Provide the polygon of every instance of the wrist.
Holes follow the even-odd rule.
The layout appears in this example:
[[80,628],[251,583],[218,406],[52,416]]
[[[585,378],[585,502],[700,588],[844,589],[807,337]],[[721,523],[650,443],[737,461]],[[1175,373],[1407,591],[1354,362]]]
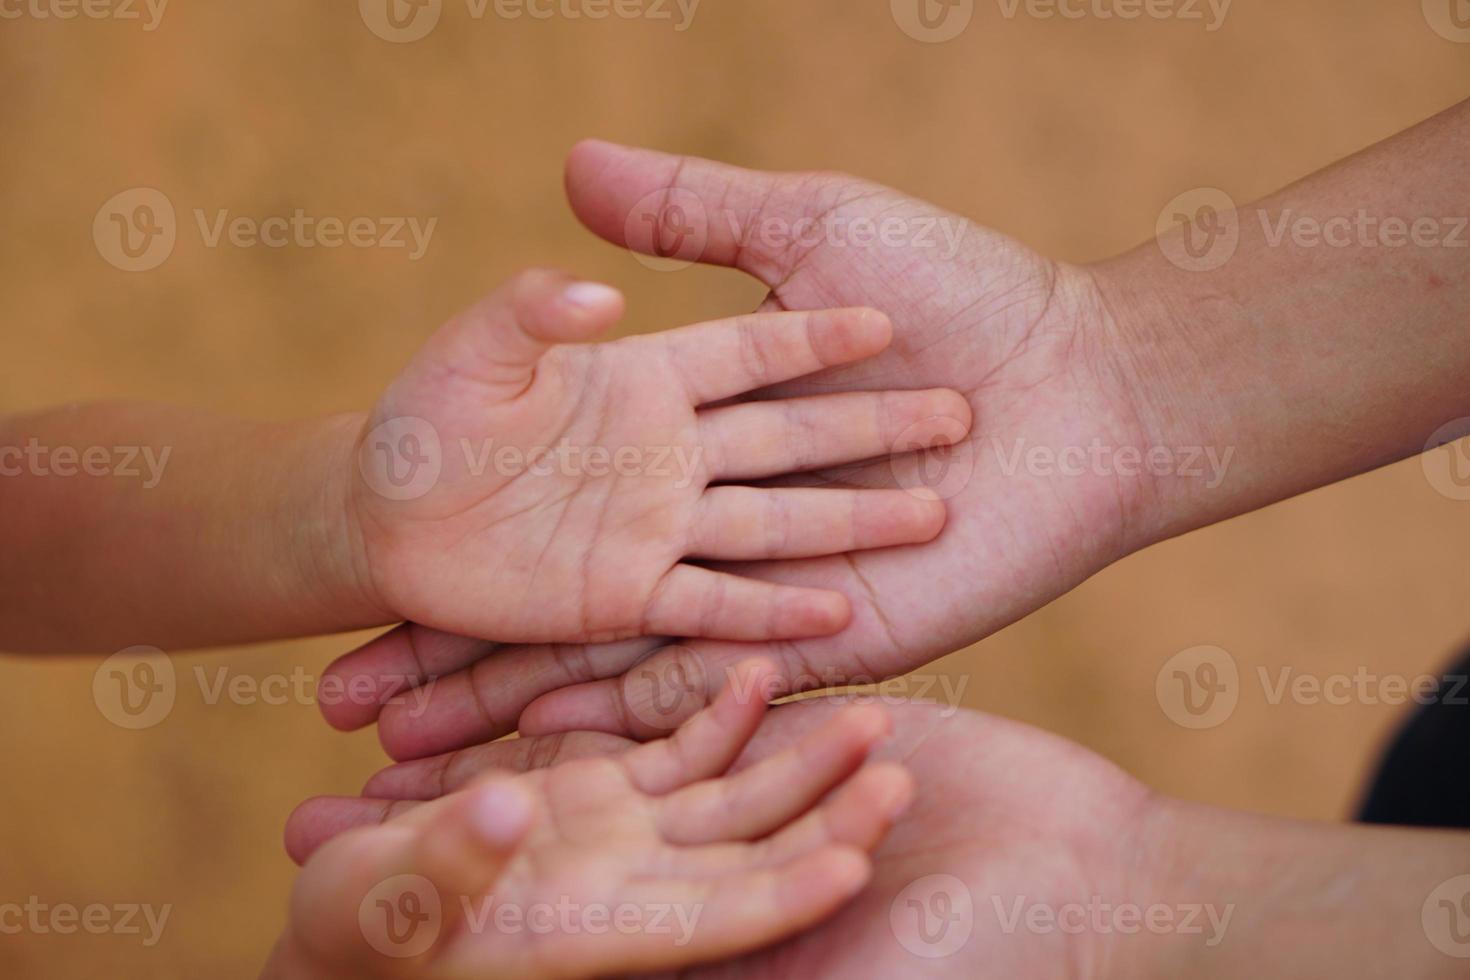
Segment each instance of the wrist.
[[362,413],[348,413],[308,422],[298,445],[299,498],[292,535],[301,575],[331,620],[345,629],[378,626],[396,619],[379,597],[368,562],[354,489],[357,478],[357,448],[366,419]]
[[1160,465],[1146,465],[1136,482],[1137,504],[1128,542],[1130,552],[1211,522],[1230,510],[1227,496],[1238,492],[1235,468],[1237,449],[1213,391],[1226,371],[1225,360],[1211,355],[1209,347],[1229,343],[1230,324],[1237,315],[1229,296],[1212,294],[1206,282],[1181,280],[1177,271],[1167,266],[1157,246],[1152,244],[1088,267],[1098,298],[1101,339],[1097,347],[1104,355],[1113,396],[1132,423],[1142,458]]
[[1454,831],[1432,831],[1291,820],[1166,799],[1139,829],[1139,867],[1148,869],[1145,892],[1171,910],[1196,909],[1196,931],[1179,928],[1134,936],[1109,959],[1109,976],[1137,980],[1169,980],[1185,976],[1200,980],[1222,980],[1245,976],[1392,976],[1444,979],[1464,976],[1463,941],[1452,957],[1443,947],[1458,940],[1442,920],[1426,918],[1436,892],[1470,870],[1470,835]]

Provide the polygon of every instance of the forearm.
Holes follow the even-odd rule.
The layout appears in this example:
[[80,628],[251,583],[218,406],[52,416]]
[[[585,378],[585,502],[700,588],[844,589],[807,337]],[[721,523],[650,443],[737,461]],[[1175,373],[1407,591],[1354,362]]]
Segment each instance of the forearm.
[[1130,960],[1124,974],[1134,978],[1200,978],[1335,976],[1414,978],[1464,977],[1467,960],[1449,954],[1470,955],[1470,878],[1457,888],[1450,880],[1470,873],[1470,833],[1309,823],[1228,811],[1181,802],[1165,804],[1153,841],[1163,883],[1153,887],[1160,901],[1213,906],[1216,923],[1229,915],[1225,928],[1206,926],[1209,945],[1198,934],[1141,932],[1132,948],[1146,955]]
[[346,489],[360,417],[341,416],[315,421],[272,424],[225,420],[178,409],[131,405],[95,405],[0,420],[0,641],[0,649],[25,652],[108,651],[140,643],[175,648],[250,641],[379,625],[389,617],[366,602],[355,564]]
[[1240,243],[1230,258],[1227,238],[1211,247],[1201,228],[1193,230],[1196,259],[1180,250],[1184,228],[1094,269],[1116,328],[1124,383],[1138,395],[1145,437],[1153,446],[1209,448],[1228,462],[1222,483],[1178,476],[1158,480],[1156,506],[1148,534],[1155,539],[1177,534],[1420,452],[1440,427],[1470,413],[1470,229],[1470,193],[1463,178],[1470,164],[1470,103],[1466,103],[1237,213]]

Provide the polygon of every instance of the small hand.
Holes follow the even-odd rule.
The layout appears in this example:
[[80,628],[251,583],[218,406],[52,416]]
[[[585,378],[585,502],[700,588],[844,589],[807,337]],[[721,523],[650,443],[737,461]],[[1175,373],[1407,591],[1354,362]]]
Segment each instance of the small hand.
[[738,561],[803,558],[931,540],[945,523],[944,505],[929,491],[732,487],[798,470],[885,456],[899,448],[963,438],[970,421],[968,403],[952,391],[868,391],[723,407],[716,404],[750,390],[872,356],[887,346],[892,332],[885,316],[867,309],[759,314],[603,344],[569,345],[611,327],[622,312],[622,298],[609,287],[573,281],[556,272],[529,271],[443,328],[382,397],[361,437],[351,508],[360,531],[360,564],[380,606],[400,618],[505,641],[610,640],[650,633],[747,639],[825,635],[841,628],[850,616],[847,600],[838,592],[758,581],[690,564],[691,559]]
[[[862,889],[870,870],[867,856],[911,798],[911,782],[903,768],[892,763],[860,769],[869,749],[891,728],[884,710],[853,707],[736,776],[722,776],[761,722],[770,668],[756,661],[741,668],[741,685],[667,739],[610,756],[578,759],[521,774],[500,772],[376,827],[349,832],[317,851],[304,870],[294,893],[289,931],[277,952],[278,974],[322,975],[574,977],[681,967],[759,948],[817,923]],[[636,928],[611,928],[612,915],[641,916]],[[408,912],[422,920],[423,938],[409,930]],[[411,891],[401,921],[388,919]]]
[[[1077,976],[1097,980],[1105,976],[1149,977],[1139,961],[1147,951],[1133,948],[1153,938],[1055,928],[1044,934],[1027,927],[1027,916],[1037,907],[1056,911],[1103,902],[1119,905],[1209,901],[1208,891],[1170,881],[1168,842],[1177,839],[1168,803],[1094,753],[1049,733],[988,715],[912,704],[884,705],[894,729],[869,762],[901,760],[916,782],[914,800],[873,853],[873,875],[862,892],[828,920],[772,948],[757,949],[689,974],[694,976],[987,977]],[[630,743],[609,734],[579,733],[501,741],[389,767],[367,783],[367,798],[317,798],[297,809],[287,828],[288,845],[299,859],[345,826],[376,825],[388,813],[414,812],[425,801],[475,783],[487,768],[527,769],[628,750]],[[836,698],[782,705],[769,712],[733,770],[754,773],[855,709]],[[909,887],[939,874],[944,894]]]

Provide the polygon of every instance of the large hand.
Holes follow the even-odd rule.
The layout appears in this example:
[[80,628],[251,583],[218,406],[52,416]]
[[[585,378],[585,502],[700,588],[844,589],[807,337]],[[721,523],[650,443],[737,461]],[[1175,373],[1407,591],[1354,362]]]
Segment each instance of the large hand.
[[547,271],[532,270],[441,328],[381,399],[364,429],[350,507],[360,531],[362,565],[381,606],[399,617],[509,642],[607,641],[660,632],[731,639],[769,639],[828,634],[847,622],[844,596],[717,573],[685,559],[761,560],[801,558],[931,540],[944,522],[945,507],[932,493],[731,486],[797,470],[887,455],[901,439],[962,438],[969,424],[967,404],[955,391],[847,392],[815,398],[707,408],[743,392],[870,356],[889,344],[888,319],[870,310],[764,313],[602,344],[567,344],[611,327],[623,310],[617,291]]
[[[1031,931],[1025,919],[1035,907],[1058,910],[1078,904],[1134,902],[1142,907],[1176,898],[1161,891],[1145,859],[1167,848],[1151,834],[1158,829],[1156,797],[1107,762],[1054,736],[998,718],[913,705],[892,705],[893,736],[874,753],[873,760],[903,760],[917,786],[914,802],[875,852],[873,878],[859,896],[827,922],[773,949],[707,968],[710,975],[884,977],[924,975],[983,977],[1098,976],[1104,963],[1128,977],[1107,934]],[[500,742],[389,768],[370,781],[366,790],[377,799],[319,798],[299,807],[287,829],[288,845],[299,861],[344,827],[370,825],[473,782],[485,768],[525,769],[632,747],[611,735],[576,734]],[[778,707],[769,713],[736,769],[779,754],[842,714],[838,702],[818,700]],[[1012,926],[1017,905],[1023,914]]]
[[359,828],[318,851],[303,871],[294,893],[290,927],[277,951],[271,977],[579,977],[686,966],[760,948],[823,919],[863,887],[870,869],[867,856],[911,798],[912,781],[898,764],[861,767],[870,747],[888,731],[889,717],[879,708],[855,706],[761,763],[720,779],[761,722],[765,666],[755,661],[742,669],[743,691],[733,688],[669,739],[611,756],[560,761],[548,768],[495,775],[379,826]]
[[[974,431],[945,459],[889,461],[817,473],[804,482],[863,487],[922,484],[924,467],[950,507],[947,528],[933,544],[758,567],[755,574],[777,582],[842,591],[855,607],[852,623],[836,636],[769,647],[791,680],[830,686],[852,678],[874,680],[905,672],[1019,619],[1132,549],[1150,532],[1138,518],[1151,490],[1149,479],[1088,462],[1090,447],[1140,447],[1144,430],[1100,293],[1087,271],[1048,261],[1009,239],[898,193],[837,174],[761,174],[698,160],[587,142],[572,152],[566,181],[576,213],[592,230],[615,242],[693,259],[741,268],[772,287],[766,309],[810,309],[863,303],[885,311],[894,322],[894,342],[876,358],[768,390],[763,397],[885,387],[948,387],[964,392],[974,412]],[[530,700],[565,685],[596,681],[549,696],[524,719],[530,728],[591,728],[646,735],[675,723],[723,682],[723,668],[750,651],[726,644],[694,643],[649,658],[651,644],[631,643],[597,651],[503,650],[406,626],[338,663],[335,677],[375,693],[327,709],[329,720],[342,727],[362,726],[377,717],[376,700],[391,698],[416,678],[440,676],[424,715],[391,705],[383,717],[383,744],[399,759],[470,744],[511,731]],[[692,689],[688,705],[660,719],[643,709],[672,678]],[[648,201],[654,202],[654,227],[683,227],[700,214],[695,234],[656,242],[640,231]],[[860,228],[889,230],[875,242],[859,243]]]

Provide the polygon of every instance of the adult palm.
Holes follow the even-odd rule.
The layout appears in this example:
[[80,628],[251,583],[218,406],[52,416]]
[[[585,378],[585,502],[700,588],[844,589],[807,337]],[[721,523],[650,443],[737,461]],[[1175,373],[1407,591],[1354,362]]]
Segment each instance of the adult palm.
[[[951,449],[807,474],[795,482],[862,487],[930,485],[948,499],[949,524],[934,543],[820,559],[741,566],[741,574],[844,592],[855,610],[851,625],[832,637],[762,645],[758,652],[776,660],[789,687],[815,688],[894,677],[989,634],[1040,607],[1141,543],[1138,515],[1151,487],[1087,456],[1097,448],[1142,447],[1145,431],[1114,321],[1091,273],[1046,259],[1001,235],[895,191],[837,174],[771,174],[591,141],[574,148],[567,167],[568,195],[580,220],[609,241],[645,252],[739,268],[771,287],[764,308],[796,310],[867,305],[890,315],[896,339],[879,357],[756,393],[761,398],[884,388],[952,387],[970,400],[975,422],[970,436]],[[592,729],[644,737],[667,731],[707,701],[735,662],[752,654],[748,644],[710,642],[664,645],[652,640],[601,647],[497,647],[408,625],[339,660],[331,679],[369,693],[325,708],[332,724],[351,729],[375,720],[383,700],[381,738],[395,758],[420,757],[499,736],[520,726],[526,732]],[[426,699],[400,696],[431,678],[437,679]]]

